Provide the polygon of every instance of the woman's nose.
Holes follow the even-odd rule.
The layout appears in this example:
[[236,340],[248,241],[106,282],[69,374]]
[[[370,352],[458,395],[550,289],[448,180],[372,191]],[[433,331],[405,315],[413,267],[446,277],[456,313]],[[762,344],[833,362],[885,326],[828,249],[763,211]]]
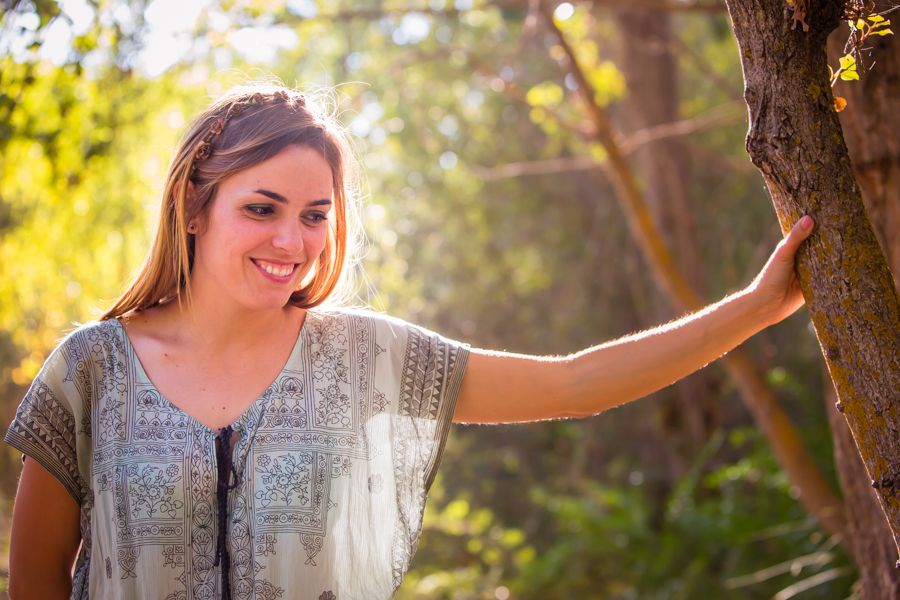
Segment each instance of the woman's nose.
[[299,222],[293,223],[286,222],[280,225],[272,241],[273,246],[289,254],[299,254],[304,249],[303,231],[302,226]]

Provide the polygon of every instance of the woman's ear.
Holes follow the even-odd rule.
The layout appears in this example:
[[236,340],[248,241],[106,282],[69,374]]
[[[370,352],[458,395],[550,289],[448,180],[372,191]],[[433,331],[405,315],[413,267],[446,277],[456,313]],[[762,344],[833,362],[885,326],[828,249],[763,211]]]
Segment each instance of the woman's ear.
[[[187,187],[185,195],[185,200],[189,200],[193,196],[194,192],[194,186],[193,182],[188,179],[187,182]],[[181,179],[175,184],[174,189],[175,197],[177,198],[180,196],[185,179]]]

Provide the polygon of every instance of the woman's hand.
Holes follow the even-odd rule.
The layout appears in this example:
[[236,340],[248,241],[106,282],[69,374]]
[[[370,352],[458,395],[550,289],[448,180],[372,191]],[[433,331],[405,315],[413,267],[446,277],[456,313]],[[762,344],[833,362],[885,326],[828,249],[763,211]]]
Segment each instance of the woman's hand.
[[760,304],[762,313],[767,324],[774,324],[793,314],[805,302],[801,292],[799,281],[795,272],[795,259],[798,248],[810,235],[815,227],[812,217],[804,216],[793,226],[787,237],[780,242],[764,267],[746,291],[755,296]]

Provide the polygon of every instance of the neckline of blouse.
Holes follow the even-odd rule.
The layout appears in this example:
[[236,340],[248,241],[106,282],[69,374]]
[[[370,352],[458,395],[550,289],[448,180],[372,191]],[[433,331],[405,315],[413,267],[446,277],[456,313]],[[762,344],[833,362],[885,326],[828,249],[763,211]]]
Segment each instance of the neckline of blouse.
[[[293,363],[302,346],[305,339],[309,321],[313,313],[313,309],[307,309],[303,324],[300,329],[297,339],[285,363],[279,373],[262,394],[244,410],[231,426],[233,430],[242,436],[248,418],[254,413],[256,408],[268,398],[270,389],[283,377],[289,366]],[[207,425],[201,422],[181,408],[170,401],[158,390],[146,372],[129,338],[124,326],[117,318],[113,318],[121,333],[127,351],[136,366],[137,374],[164,403],[208,435],[215,437],[218,433]]]

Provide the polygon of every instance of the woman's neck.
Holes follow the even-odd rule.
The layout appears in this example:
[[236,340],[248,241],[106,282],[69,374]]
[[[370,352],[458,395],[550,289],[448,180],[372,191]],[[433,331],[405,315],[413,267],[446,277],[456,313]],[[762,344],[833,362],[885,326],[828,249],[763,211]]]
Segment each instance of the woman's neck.
[[179,337],[181,342],[205,351],[212,349],[226,353],[233,349],[240,350],[264,344],[272,338],[274,332],[287,332],[298,333],[305,319],[306,311],[289,305],[284,307],[267,310],[255,310],[219,299],[211,301],[198,294],[193,294],[189,305],[183,297],[181,304],[174,299],[154,309],[154,326],[165,337]]

